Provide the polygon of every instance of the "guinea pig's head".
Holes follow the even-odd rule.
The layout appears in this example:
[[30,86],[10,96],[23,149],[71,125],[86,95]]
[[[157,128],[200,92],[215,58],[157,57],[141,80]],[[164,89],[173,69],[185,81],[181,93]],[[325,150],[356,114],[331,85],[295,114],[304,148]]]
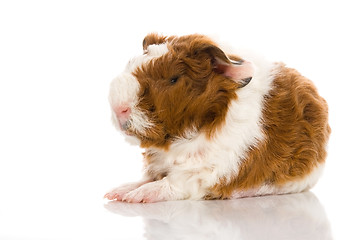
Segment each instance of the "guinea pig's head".
[[231,101],[237,99],[237,91],[241,91],[251,80],[253,75],[253,67],[251,63],[241,58],[233,56],[228,56],[208,37],[201,35],[191,35],[180,37],[165,37],[155,34],[148,34],[143,41],[143,54],[130,60],[123,73],[114,79],[111,84],[109,97],[112,110],[112,118],[115,125],[119,130],[128,135],[139,139],[142,147],[151,147],[168,148],[171,143],[180,138],[189,137],[189,133],[195,134],[203,131],[210,139],[224,122]]

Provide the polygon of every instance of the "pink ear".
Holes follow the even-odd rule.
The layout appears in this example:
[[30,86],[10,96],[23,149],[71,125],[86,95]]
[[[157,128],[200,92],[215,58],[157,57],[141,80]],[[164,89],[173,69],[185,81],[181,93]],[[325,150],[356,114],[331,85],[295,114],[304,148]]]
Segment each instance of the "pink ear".
[[242,61],[236,62],[232,61],[231,63],[225,63],[221,61],[216,61],[215,66],[215,70],[219,73],[239,83],[241,87],[243,87],[249,83],[252,78],[254,74],[254,67],[252,63],[248,61],[240,60]]

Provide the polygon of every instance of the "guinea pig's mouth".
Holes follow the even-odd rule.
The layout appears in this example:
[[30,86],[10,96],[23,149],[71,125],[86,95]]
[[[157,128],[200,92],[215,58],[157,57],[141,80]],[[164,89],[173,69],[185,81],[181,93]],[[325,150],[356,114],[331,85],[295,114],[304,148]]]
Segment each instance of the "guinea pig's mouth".
[[122,133],[128,136],[134,136],[140,138],[141,138],[146,135],[147,130],[150,129],[153,124],[152,123],[147,116],[140,111],[136,111],[136,109],[133,109],[131,114],[125,117],[119,116],[121,117],[117,117],[116,114],[113,114],[113,122],[117,129],[118,130]]
[[130,129],[131,125],[130,121],[127,121],[122,124],[121,125],[121,129],[124,131],[126,131]]
[[120,125],[122,132],[123,132],[127,135],[129,136],[133,136],[135,135],[131,130],[131,123],[129,120],[127,121],[122,124],[120,124]]

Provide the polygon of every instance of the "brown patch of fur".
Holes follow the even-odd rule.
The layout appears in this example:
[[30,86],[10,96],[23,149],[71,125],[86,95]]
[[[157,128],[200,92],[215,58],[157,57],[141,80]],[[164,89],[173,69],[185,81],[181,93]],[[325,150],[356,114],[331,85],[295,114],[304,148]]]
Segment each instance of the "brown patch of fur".
[[[197,130],[205,132],[210,138],[224,121],[230,101],[237,98],[235,91],[240,87],[236,82],[220,74],[215,71],[215,58],[224,59],[228,60],[226,56],[211,40],[204,36],[198,35],[190,35],[177,38],[173,37],[167,37],[169,52],[163,56],[155,59],[146,65],[141,67],[135,71],[134,75],[140,83],[139,103],[137,107],[147,114],[150,120],[155,125],[150,129],[148,129],[144,135],[137,135],[141,140],[141,146],[146,148],[152,146],[167,149],[174,138],[182,137],[187,130]],[[145,37],[145,50],[148,44],[159,43],[166,41],[166,38],[152,34]],[[177,79],[176,83],[172,83],[171,79]]]
[[238,174],[230,182],[223,180],[212,188],[206,198],[229,198],[234,190],[243,191],[257,188],[264,184],[270,184],[276,186],[281,186],[287,182],[300,180],[309,174],[320,163],[324,163],[326,156],[326,145],[331,131],[328,122],[328,108],[324,99],[320,97],[314,85],[307,79],[299,74],[296,70],[281,66],[279,74],[275,77],[272,90],[266,98],[263,113],[263,131],[266,138],[256,146],[249,150],[247,159],[243,161]]

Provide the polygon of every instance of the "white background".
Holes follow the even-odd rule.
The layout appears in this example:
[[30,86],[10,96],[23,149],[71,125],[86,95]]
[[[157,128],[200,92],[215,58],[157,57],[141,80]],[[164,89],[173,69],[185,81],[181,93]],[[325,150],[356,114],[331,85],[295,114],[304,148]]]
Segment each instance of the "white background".
[[[361,65],[360,8],[357,1],[209,1],[14,1],[0,1],[0,239],[173,239],[216,239],[219,235],[227,239],[262,239],[260,232],[269,238],[286,239],[361,239],[359,218],[360,214],[360,130],[360,71]],[[121,71],[129,58],[142,52],[142,38],[149,32],[182,35],[196,32],[214,35],[233,46],[249,47],[271,59],[287,63],[315,82],[321,94],[329,103],[332,132],[326,169],[322,178],[312,192],[301,195],[248,199],[232,202],[182,203],[150,205],[127,205],[107,202],[101,198],[110,189],[122,183],[137,180],[141,174],[141,150],[126,144],[111,124],[107,96],[110,81]],[[314,219],[321,219],[324,229],[313,224]],[[238,218],[226,215],[224,209],[230,209]],[[231,232],[237,232],[237,237],[224,237]],[[198,228],[191,229],[189,224],[197,224]],[[316,229],[311,235],[310,224]],[[126,214],[143,216],[131,217]],[[219,228],[219,233],[212,232]]]

